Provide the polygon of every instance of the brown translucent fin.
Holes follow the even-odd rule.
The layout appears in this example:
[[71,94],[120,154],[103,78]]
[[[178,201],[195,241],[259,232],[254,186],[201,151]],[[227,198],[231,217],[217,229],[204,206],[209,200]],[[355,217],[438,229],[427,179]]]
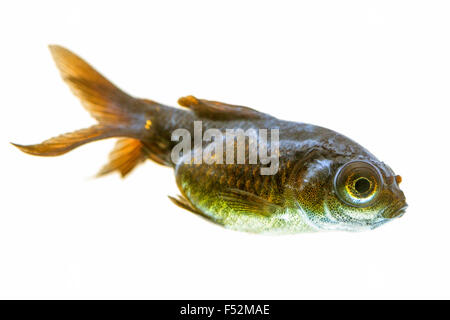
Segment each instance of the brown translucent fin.
[[72,91],[81,101],[83,105],[92,116],[101,123],[118,124],[123,124],[129,120],[130,114],[129,109],[133,107],[135,100],[130,96],[118,88],[99,73],[85,61],[70,51],[58,45],[50,45],[49,48],[62,77]]
[[[67,133],[34,145],[22,145],[14,144],[17,148],[29,154],[41,156],[56,156],[61,155],[85,143],[112,137],[120,138],[110,156],[109,163],[103,167],[99,174],[99,176],[115,171],[119,171],[123,178],[125,176],[147,157],[165,165],[168,161],[162,156],[165,150],[161,150],[160,143],[149,142],[149,147],[144,147],[141,141],[144,132],[150,138],[152,121],[150,118],[160,110],[160,105],[150,100],[135,99],[121,90],[109,81],[81,58],[67,49],[53,44],[49,48],[63,79],[91,115],[97,120],[98,124],[86,129],[82,129],[71,133]],[[155,132],[155,141],[159,138]]]
[[106,173],[113,170],[119,170],[124,177],[142,158],[142,146],[139,141],[129,138],[140,135],[132,130],[135,130],[136,120],[143,111],[143,102],[128,95],[114,85],[94,69],[86,62],[75,54],[61,46],[51,45],[49,48],[62,77],[72,91],[81,101],[83,105],[99,123],[89,128],[68,133],[49,139],[39,144],[31,145],[23,145],[13,144],[21,150],[29,154],[41,156],[56,156],[61,155],[83,144],[102,139],[113,137],[125,137],[130,139],[121,140],[112,154],[110,163],[101,172]]
[[69,133],[63,134],[45,141],[39,144],[29,145],[22,145],[11,143],[24,152],[32,155],[43,156],[56,156],[61,155],[83,144],[94,141],[107,138],[118,135],[120,135],[120,130],[115,128],[107,127],[100,125],[95,125],[88,128],[79,130]]
[[269,117],[265,114],[257,111],[248,107],[232,105],[220,102],[198,99],[193,96],[187,96],[179,99],[178,102],[181,106],[192,109],[195,114],[200,117],[215,120],[223,120],[246,119],[263,119]]
[[282,207],[269,201],[254,194],[238,189],[228,189],[224,191],[219,193],[219,197],[226,202],[227,206],[231,208],[235,211],[239,212],[243,214],[251,214],[263,216],[268,217],[275,213],[282,208]]
[[116,143],[115,147],[109,155],[109,161],[100,171],[97,175],[99,177],[110,173],[118,170],[123,178],[135,168],[135,167],[146,159],[146,152],[145,148],[140,140],[135,139],[131,138],[120,138]]
[[180,195],[179,195],[176,197],[168,196],[171,201],[178,206],[193,213],[203,215],[200,211],[195,208],[189,203],[187,199]]
[[184,197],[180,195],[176,197],[168,196],[169,199],[176,205],[181,208],[189,211],[195,214],[200,216],[205,219],[211,222],[221,224],[220,220],[215,220],[211,217],[203,213],[199,210],[198,209],[193,207],[189,201]]

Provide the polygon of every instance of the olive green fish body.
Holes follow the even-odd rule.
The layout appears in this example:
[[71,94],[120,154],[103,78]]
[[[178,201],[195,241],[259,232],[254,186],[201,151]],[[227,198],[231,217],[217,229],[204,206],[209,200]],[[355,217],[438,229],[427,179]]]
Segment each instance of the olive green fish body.
[[[349,227],[344,223],[340,223],[329,215],[329,210],[322,201],[328,196],[329,189],[324,185],[331,184],[326,174],[321,180],[316,177],[325,169],[327,173],[335,171],[341,163],[356,159],[379,162],[372,155],[359,145],[347,138],[330,130],[306,124],[281,121],[273,118],[254,124],[256,128],[278,128],[280,132],[280,159],[279,170],[273,175],[261,175],[260,170],[262,166],[258,164],[194,164],[181,162],[174,167],[178,186],[193,208],[211,220],[228,228],[236,230],[260,233],[291,233],[329,229],[356,229],[373,228],[371,221]],[[311,180],[317,179],[323,186],[309,186],[304,182],[309,176]],[[233,127],[233,123],[211,123],[212,127]],[[299,198],[305,197],[319,200],[317,204],[304,200],[300,206]],[[237,121],[238,127],[246,130],[253,127],[247,123],[243,128],[242,123]],[[299,189],[304,189],[304,195],[299,195]],[[228,194],[239,190],[242,194]]]
[[290,170],[283,165],[276,175],[260,175],[260,165],[210,164],[212,165],[181,164],[176,167],[176,178],[178,186],[184,196],[199,213],[212,221],[231,229],[243,231],[262,233],[293,233],[314,230],[303,219],[296,208],[285,197],[290,192],[286,187],[286,183],[289,178]]

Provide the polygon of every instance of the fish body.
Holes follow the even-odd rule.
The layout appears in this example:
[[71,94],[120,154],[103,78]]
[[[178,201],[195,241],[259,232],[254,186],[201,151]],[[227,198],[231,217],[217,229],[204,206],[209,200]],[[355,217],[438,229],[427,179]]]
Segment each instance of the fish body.
[[[63,78],[88,111],[98,121],[97,125],[53,138],[36,145],[14,145],[26,153],[42,156],[54,156],[63,154],[85,143],[111,137],[119,138],[107,164],[98,173],[102,175],[117,171],[124,177],[139,164],[148,159],[165,166],[173,167],[181,195],[169,198],[177,205],[208,220],[230,229],[249,232],[285,234],[326,230],[338,230],[357,231],[375,228],[403,214],[406,208],[405,197],[399,186],[401,179],[385,164],[356,142],[332,130],[308,124],[282,120],[250,108],[201,99],[190,96],[179,99],[179,103],[183,108],[173,108],[151,100],[134,98],[115,86],[79,57],[61,46],[50,46],[51,51]],[[253,152],[260,149],[269,150],[270,158],[261,157],[256,162]],[[175,132],[182,132],[186,148],[179,152],[181,136],[173,138]],[[230,132],[245,133],[240,145],[238,136],[229,136]],[[260,132],[271,132],[271,141],[267,140]],[[258,147],[254,150],[250,141]]]

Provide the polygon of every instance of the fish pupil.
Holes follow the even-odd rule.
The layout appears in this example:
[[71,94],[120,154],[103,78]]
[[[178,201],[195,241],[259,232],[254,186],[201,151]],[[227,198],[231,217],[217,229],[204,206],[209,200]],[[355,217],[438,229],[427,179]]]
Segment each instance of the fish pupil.
[[369,180],[365,178],[361,178],[356,181],[354,186],[355,190],[359,193],[365,193],[370,190],[371,185]]

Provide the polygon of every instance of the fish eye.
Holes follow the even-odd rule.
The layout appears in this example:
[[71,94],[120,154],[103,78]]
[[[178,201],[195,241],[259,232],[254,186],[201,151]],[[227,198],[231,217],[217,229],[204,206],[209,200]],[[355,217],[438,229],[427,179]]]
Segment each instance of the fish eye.
[[350,161],[339,168],[335,176],[334,183],[334,189],[340,200],[352,206],[363,207],[370,205],[377,197],[382,187],[382,178],[378,169],[367,161]]
[[371,185],[371,184],[370,180],[364,177],[360,177],[355,181],[354,186],[355,190],[360,194],[362,194],[366,192],[370,189]]

